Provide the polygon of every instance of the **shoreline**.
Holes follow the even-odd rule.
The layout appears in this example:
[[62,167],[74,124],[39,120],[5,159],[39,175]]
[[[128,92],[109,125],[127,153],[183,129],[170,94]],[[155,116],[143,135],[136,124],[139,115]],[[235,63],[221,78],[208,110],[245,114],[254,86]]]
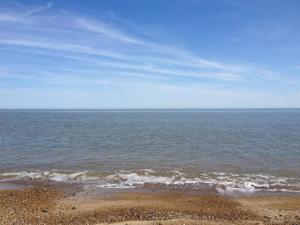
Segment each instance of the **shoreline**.
[[138,190],[113,190],[113,192],[89,192],[75,185],[47,182],[28,182],[26,188],[16,188],[12,190],[0,190],[0,224],[10,225],[11,224],[45,224],[49,225],[60,224],[107,224],[107,223],[156,225],[161,224],[248,224],[300,224],[300,196],[271,195],[251,196],[223,196],[217,193],[209,192],[192,192],[180,190],[159,190],[158,187]]
[[88,189],[138,189],[146,187],[151,189],[154,186],[159,186],[158,189],[175,189],[179,188],[187,189],[200,190],[213,189],[219,193],[225,195],[266,195],[270,194],[289,195],[300,195],[300,177],[283,177],[266,174],[250,174],[223,172],[193,172],[193,173],[178,169],[155,170],[151,169],[137,169],[135,170],[99,171],[87,170],[83,171],[53,170],[43,171],[37,170],[33,170],[17,172],[4,172],[0,173],[0,182],[12,182],[16,181],[23,182],[49,182],[54,183],[56,182],[88,187]]
[[58,187],[61,189],[71,189],[76,192],[82,192],[94,193],[95,196],[100,195],[104,193],[127,192],[148,192],[152,193],[169,192],[187,193],[202,194],[214,194],[223,196],[236,197],[245,197],[268,196],[291,196],[300,197],[300,191],[287,190],[281,191],[267,190],[269,189],[261,190],[241,190],[240,188],[234,189],[226,189],[226,187],[219,186],[205,183],[198,183],[196,184],[192,183],[180,184],[150,183],[145,183],[133,186],[127,187],[106,187],[102,185],[98,186],[94,184],[86,183],[83,181],[79,182],[75,181],[59,181],[48,179],[34,179],[30,178],[28,179],[0,179],[0,190],[14,190],[28,188],[35,186],[49,186]]

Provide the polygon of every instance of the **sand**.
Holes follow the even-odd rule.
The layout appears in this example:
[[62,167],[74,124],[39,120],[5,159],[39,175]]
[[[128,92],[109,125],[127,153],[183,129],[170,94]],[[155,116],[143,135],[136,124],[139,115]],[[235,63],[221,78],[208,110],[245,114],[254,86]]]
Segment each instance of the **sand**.
[[0,190],[0,224],[7,225],[30,225],[42,224],[49,225],[59,224],[64,225],[98,224],[133,225],[141,224],[144,225],[157,225],[210,224],[214,225],[221,224],[291,224],[300,224],[300,197],[294,196],[267,196],[245,197],[226,197],[215,194],[163,192],[156,193],[144,192],[112,193],[108,195],[95,195],[76,193],[56,186],[48,185],[37,185],[26,189],[8,190]]

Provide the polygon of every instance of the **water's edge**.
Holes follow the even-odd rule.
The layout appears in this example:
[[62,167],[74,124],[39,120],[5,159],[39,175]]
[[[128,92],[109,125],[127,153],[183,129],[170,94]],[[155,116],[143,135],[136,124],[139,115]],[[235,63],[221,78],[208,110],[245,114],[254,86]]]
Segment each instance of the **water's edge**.
[[195,191],[205,189],[212,189],[221,194],[238,195],[243,195],[265,193],[300,193],[300,180],[289,177],[279,177],[263,174],[239,174],[215,172],[198,174],[198,176],[192,176],[179,170],[165,171],[157,171],[149,169],[135,171],[124,171],[124,170],[112,172],[78,171],[70,173],[70,172],[54,170],[48,171],[29,171],[2,173],[0,175],[0,184],[15,181],[48,181],[62,183],[82,185],[83,189],[90,190],[113,189],[133,189],[145,187],[156,188],[166,188],[166,186],[177,189],[189,189]]

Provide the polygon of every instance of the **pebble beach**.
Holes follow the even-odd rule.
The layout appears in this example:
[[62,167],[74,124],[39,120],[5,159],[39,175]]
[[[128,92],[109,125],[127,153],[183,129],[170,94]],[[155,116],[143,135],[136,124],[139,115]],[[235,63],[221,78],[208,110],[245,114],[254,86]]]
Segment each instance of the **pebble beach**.
[[9,190],[0,190],[0,225],[54,225],[58,224],[62,225],[101,224],[151,224],[155,225],[164,224],[250,224],[281,224],[290,225],[300,224],[300,196],[269,196],[235,197],[223,196],[216,194],[180,192],[172,191],[145,191],[115,192],[108,194],[89,194],[73,188],[50,184],[37,184],[24,188]]

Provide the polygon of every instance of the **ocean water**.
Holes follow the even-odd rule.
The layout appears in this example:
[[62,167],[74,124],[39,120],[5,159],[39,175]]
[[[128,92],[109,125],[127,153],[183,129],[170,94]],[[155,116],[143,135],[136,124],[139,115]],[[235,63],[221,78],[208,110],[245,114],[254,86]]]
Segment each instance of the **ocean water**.
[[102,188],[132,188],[146,183],[183,184],[199,185],[204,183],[214,186],[220,191],[239,191],[244,192],[267,191],[283,191],[300,192],[300,110],[293,109],[225,110],[208,110],[0,110],[0,181],[4,181],[16,179],[47,179],[62,182],[76,182],[86,184],[87,187]]

